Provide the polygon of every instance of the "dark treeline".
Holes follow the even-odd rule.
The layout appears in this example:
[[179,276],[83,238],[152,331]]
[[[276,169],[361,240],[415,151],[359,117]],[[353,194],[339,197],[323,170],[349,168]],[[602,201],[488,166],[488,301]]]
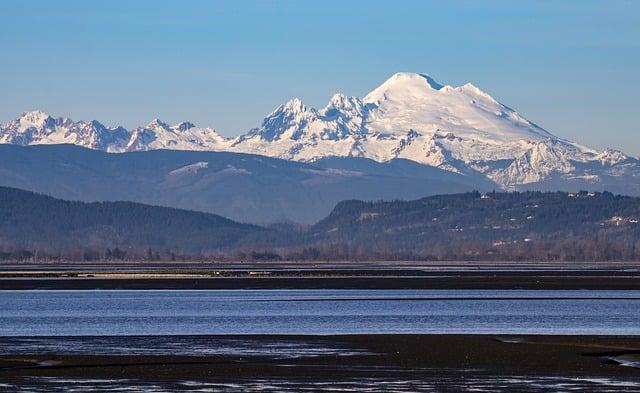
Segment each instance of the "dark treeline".
[[372,202],[348,201],[340,203],[328,217],[315,225],[306,237],[307,243],[322,245],[330,244],[343,251],[345,258],[366,258],[369,254],[379,257],[399,255],[409,259],[460,260],[640,260],[640,199],[604,193],[591,193],[584,191],[577,193],[543,193],[539,192],[489,193],[483,195],[477,192],[463,194],[436,196],[413,201]]
[[577,261],[640,260],[640,198],[617,196],[610,193],[544,193],[538,192],[481,194],[477,192],[429,197],[413,201],[373,202],[345,201],[338,204],[330,215],[315,225],[305,227],[285,224],[262,227],[237,223],[215,215],[125,202],[82,203],[64,201],[16,189],[0,188],[0,260],[12,261],[75,260],[98,261],[143,260],[199,260],[203,261],[234,260],[261,261],[284,260],[505,260]]
[[61,200],[38,194],[16,189],[0,187],[0,258],[9,259],[15,258],[24,259],[30,254],[32,258],[66,258],[119,260],[127,258],[166,257],[173,255],[214,255],[220,250],[230,249],[249,234],[262,232],[266,229],[257,226],[238,223],[216,215],[128,202],[105,202],[87,203]]

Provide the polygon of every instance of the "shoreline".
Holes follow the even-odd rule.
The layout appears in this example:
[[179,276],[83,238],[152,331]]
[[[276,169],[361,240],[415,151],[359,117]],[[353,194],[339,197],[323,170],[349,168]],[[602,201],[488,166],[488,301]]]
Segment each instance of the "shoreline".
[[159,289],[192,290],[272,289],[393,289],[397,290],[424,289],[462,289],[473,290],[496,289],[509,290],[513,289],[532,290],[640,290],[640,277],[634,276],[585,276],[581,275],[561,276],[541,276],[537,275],[519,276],[475,275],[450,275],[448,276],[411,277],[395,276],[380,277],[364,276],[342,277],[281,277],[221,278],[98,278],[90,277],[76,278],[0,278],[0,290],[106,290],[110,289],[133,290],[155,290]]
[[[370,334],[366,335],[296,336],[270,335],[191,336],[164,337],[188,347],[189,342],[228,346],[228,342],[248,343],[259,353],[249,354],[243,352],[207,355],[161,354],[118,355],[114,354],[93,355],[54,353],[6,354],[0,355],[0,378],[4,381],[20,381],[25,378],[33,378],[44,386],[51,381],[47,378],[128,380],[203,381],[285,380],[300,383],[307,381],[344,381],[372,379],[389,380],[401,379],[442,381],[464,376],[482,379],[510,376],[547,379],[559,378],[578,379],[591,378],[640,381],[640,369],[622,365],[625,361],[630,364],[640,361],[640,336],[484,335],[452,335]],[[279,342],[285,346],[306,345],[315,348],[334,347],[348,354],[317,352],[307,356],[295,356],[277,356],[268,352],[273,346],[273,342]],[[137,336],[137,339],[153,343],[153,338]],[[6,344],[6,340],[15,338],[0,337],[0,347]],[[107,342],[124,338],[98,337]],[[74,337],[81,341],[88,337]]]
[[401,263],[366,263],[362,262],[340,263],[222,263],[218,264],[180,263],[75,264],[71,263],[55,265],[41,264],[0,264],[0,290],[63,289],[181,289],[410,289],[582,289],[605,290],[640,290],[640,263],[474,263],[439,263],[406,261]]
[[[487,371],[534,371],[570,373],[580,374],[585,372],[596,375],[634,375],[640,377],[640,368],[620,365],[610,362],[609,357],[622,356],[635,357],[640,361],[640,336],[628,335],[553,335],[473,334],[351,334],[309,335],[265,334],[122,336],[0,336],[0,347],[4,347],[4,352],[0,357],[0,374],[21,370],[32,370],[36,372],[65,370],[72,367],[60,367],[65,363],[80,358],[98,363],[102,360],[122,361],[136,359],[144,363],[144,358],[169,361],[173,359],[211,361],[244,358],[249,362],[253,358],[274,363],[306,363],[312,358],[314,364],[335,363],[353,364],[360,363],[372,365],[450,368],[464,367]],[[295,345],[300,344],[300,353],[294,356],[271,354],[248,355],[240,351],[236,354],[175,354],[168,348],[163,354],[96,354],[100,349],[91,354],[73,353],[78,350],[69,347],[69,351],[38,353],[36,348],[26,353],[14,353],[10,341],[24,340],[35,346],[40,342],[53,342],[60,341],[65,345],[69,339],[80,343],[96,339],[101,343],[121,341],[125,344],[133,339],[155,345],[154,339],[163,339],[169,342],[211,344],[212,348],[220,343],[237,342],[250,342],[260,352],[262,346],[278,342],[297,350]],[[44,358],[57,360],[63,363],[47,364],[41,367],[7,368],[7,362],[11,360],[34,361],[41,362]],[[320,353],[308,355],[305,351],[309,348],[326,348],[335,349],[327,354]],[[82,368],[87,364],[78,364],[73,367]],[[341,356],[339,351],[344,351],[347,355]]]

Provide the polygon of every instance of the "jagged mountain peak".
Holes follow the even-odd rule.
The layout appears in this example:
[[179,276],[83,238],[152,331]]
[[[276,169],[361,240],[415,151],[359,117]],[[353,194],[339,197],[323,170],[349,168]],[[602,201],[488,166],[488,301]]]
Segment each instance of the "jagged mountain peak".
[[328,105],[330,105],[337,108],[340,107],[352,106],[354,102],[362,103],[361,98],[346,95],[342,93],[335,93],[330,99]]
[[[97,120],[92,120],[88,123],[92,126],[98,128],[106,128],[104,124],[103,124]],[[67,119],[67,120],[72,121],[71,119]],[[121,127],[117,127],[115,128],[119,128]]]
[[636,159],[626,170],[608,168],[628,162],[626,156],[613,153],[603,153],[560,139],[531,122],[472,83],[457,87],[441,84],[427,74],[403,72],[394,74],[362,99],[338,93],[331,97],[327,106],[320,110],[305,107],[297,100],[280,107],[247,136],[240,137],[231,147],[236,151],[249,152],[302,161],[312,161],[331,156],[353,156],[364,157],[383,162],[398,158],[410,160],[466,175],[486,177],[507,188],[522,184],[529,184],[560,176],[591,180],[598,177],[591,174],[593,161],[610,174],[636,171]]
[[324,108],[318,109],[307,106],[297,97],[279,106],[264,119],[259,126],[236,138],[225,138],[212,129],[197,127],[188,121],[171,126],[157,119],[142,127],[129,131],[122,128],[108,128],[97,122],[74,122],[69,119],[55,119],[41,111],[28,112],[0,129],[0,143],[27,144],[71,143],[112,152],[159,149],[228,151],[257,154],[298,161],[314,161],[333,156],[369,158],[379,162],[404,159],[458,173],[465,176],[477,176],[496,182],[499,187],[510,188],[545,182],[586,182],[590,184],[626,177],[640,179],[640,161],[615,150],[600,151],[558,138],[525,118],[472,83],[456,87],[439,83],[427,74],[404,72],[394,74],[362,99],[339,93],[334,94]]
[[308,111],[309,108],[298,98],[296,97],[292,99],[291,99],[281,106],[274,111],[274,113],[281,111],[291,112],[296,113],[300,113]]
[[191,122],[184,122],[171,126],[157,118],[153,120],[144,126],[129,130],[119,126],[115,127],[108,127],[96,120],[88,121],[76,121],[66,118],[54,118],[41,111],[31,111],[23,114],[18,118],[0,127],[0,143],[6,143],[22,145],[41,144],[55,144],[68,143],[111,152],[158,149],[203,150],[218,150],[228,141],[214,130],[209,128],[196,128]]
[[107,128],[101,123],[95,120],[89,122],[81,121],[76,122],[71,119],[59,117],[55,118],[42,111],[32,111],[24,113],[17,119],[0,128],[0,143],[8,143],[21,145],[42,144],[54,144],[69,143],[107,151],[119,151],[126,143],[130,133],[121,127]]
[[158,118],[154,118],[152,121],[147,124],[146,128],[152,129],[159,128],[166,129],[170,129],[171,127],[170,125],[162,121]]
[[43,111],[39,110],[34,110],[30,111],[27,111],[22,113],[19,119],[23,119],[29,121],[36,121],[45,119],[51,117],[49,114]]
[[347,96],[341,93],[335,93],[331,98],[328,104],[322,109],[321,114],[324,116],[334,116],[340,113],[345,114],[351,114],[351,115],[362,112],[364,107],[364,103],[360,98],[356,97]]
[[54,120],[49,114],[43,111],[37,110],[32,110],[34,111],[23,112],[19,118],[15,120],[18,123],[24,128],[34,127],[39,128],[44,127],[51,126]]

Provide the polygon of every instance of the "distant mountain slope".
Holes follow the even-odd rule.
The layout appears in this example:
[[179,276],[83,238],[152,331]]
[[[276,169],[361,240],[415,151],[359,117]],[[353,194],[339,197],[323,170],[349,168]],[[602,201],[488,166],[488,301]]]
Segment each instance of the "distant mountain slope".
[[234,247],[243,237],[263,231],[260,227],[237,223],[217,215],[125,202],[86,203],[66,201],[17,189],[0,187],[0,245],[13,249],[25,249],[53,253],[63,252],[69,255],[81,255],[86,250],[98,250],[102,252],[107,248],[120,248],[124,251],[132,249],[143,256],[145,248],[178,253],[209,254]]
[[476,192],[454,195],[434,196],[412,201],[373,202],[345,201],[337,205],[330,215],[313,226],[305,235],[307,247],[314,243],[325,252],[332,250],[349,250],[340,257],[379,256],[383,259],[395,256],[413,256],[438,259],[528,259],[596,260],[600,259],[640,259],[640,198],[616,196],[610,193],[498,193],[483,194]]
[[335,94],[323,109],[312,108],[295,98],[278,107],[263,120],[259,126],[236,138],[225,138],[210,128],[199,128],[187,121],[171,126],[157,119],[145,126],[130,130],[119,127],[107,127],[96,121],[77,122],[64,118],[54,118],[40,111],[28,112],[0,128],[0,143],[23,145],[69,143],[110,152],[123,152],[159,149],[241,152],[303,162],[313,162],[330,157],[359,157],[381,162],[402,159],[473,177],[483,177],[505,190],[543,189],[548,190],[606,189],[627,194],[640,195],[640,161],[619,151],[594,149],[555,136],[470,83],[456,87],[440,84],[428,75],[404,72],[395,74],[363,98]]
[[159,150],[118,154],[111,154],[70,145],[20,146],[0,145],[0,185],[35,191],[65,199],[88,201],[106,201],[123,200],[209,212],[222,215],[241,222],[266,223],[285,220],[303,223],[312,223],[326,216],[337,203],[346,199],[378,200],[383,199],[413,199],[426,195],[469,191],[474,189],[489,190],[496,187],[481,177],[465,176],[403,160],[380,163],[365,159],[330,158],[311,164],[294,162],[248,154]]

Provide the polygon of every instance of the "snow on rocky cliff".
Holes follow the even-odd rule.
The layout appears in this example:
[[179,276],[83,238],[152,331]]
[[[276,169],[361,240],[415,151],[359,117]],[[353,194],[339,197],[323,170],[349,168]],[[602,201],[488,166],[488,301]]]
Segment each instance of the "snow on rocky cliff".
[[131,136],[126,148],[127,151],[151,150],[160,149],[185,150],[210,150],[217,151],[225,148],[227,140],[211,128],[200,128],[188,122],[182,122],[176,125],[171,126],[157,119],[155,119],[144,127],[138,127],[131,132]]
[[0,143],[7,143],[20,145],[43,144],[74,144],[96,149],[115,152],[123,150],[129,140],[129,132],[122,127],[108,128],[97,121],[86,122],[82,121],[76,122],[66,118],[54,118],[41,111],[25,112],[17,119],[11,121],[3,127],[0,126]]
[[55,119],[42,112],[28,112],[0,129],[0,143],[11,143],[23,145],[51,143],[71,143],[111,152],[159,149],[204,150],[243,152],[299,161],[312,161],[331,156],[364,157],[383,162],[398,158],[406,159],[458,173],[485,176],[507,189],[554,179],[580,179],[588,183],[596,183],[608,178],[625,176],[640,177],[640,161],[615,150],[600,151],[558,138],[520,115],[470,83],[457,87],[440,84],[427,75],[414,73],[397,73],[362,98],[335,94],[323,109],[310,108],[296,98],[278,107],[261,122],[260,126],[237,138],[225,138],[210,128],[199,128],[187,122],[171,126],[156,119],[146,126],[129,131],[120,127],[108,128],[97,122],[74,122],[68,119]]
[[260,127],[236,139],[231,146],[233,150],[262,154],[292,160],[310,161],[329,156],[359,156],[381,161],[402,158],[460,173],[481,173],[505,188],[539,182],[554,176],[576,176],[597,181],[587,163],[596,161],[602,164],[597,170],[608,175],[618,171],[617,164],[633,161],[632,168],[625,168],[624,173],[638,169],[638,161],[616,151],[600,152],[556,137],[520,115],[470,83],[457,87],[442,85],[427,75],[412,73],[397,73],[362,99],[337,95],[332,98],[328,106],[319,111],[308,107],[296,100],[278,108],[264,120]]
[[188,122],[184,122],[171,126],[159,120],[155,119],[147,125],[130,131],[122,127],[108,128],[96,120],[89,122],[81,121],[75,122],[66,118],[54,118],[41,111],[24,112],[20,117],[0,127],[0,143],[23,145],[48,144],[73,144],[109,152],[118,152],[159,149],[190,150],[218,150],[219,146],[224,146],[227,140],[211,128],[199,128]]

